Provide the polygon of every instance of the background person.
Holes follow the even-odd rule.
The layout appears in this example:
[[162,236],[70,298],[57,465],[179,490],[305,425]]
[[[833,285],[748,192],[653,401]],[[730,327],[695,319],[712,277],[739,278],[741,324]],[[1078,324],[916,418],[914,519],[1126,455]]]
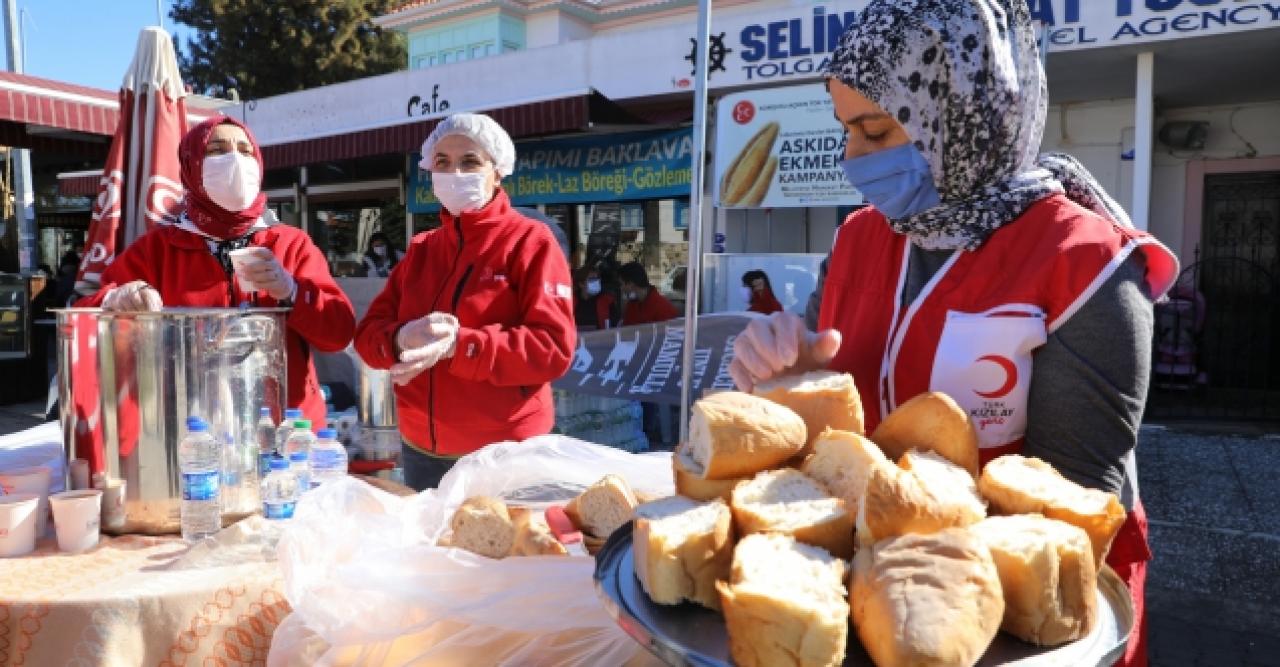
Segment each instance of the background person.
[[393,268],[404,258],[404,253],[394,248],[386,234],[382,232],[376,232],[370,236],[368,248],[363,259],[366,276],[385,278],[389,276]]
[[745,272],[742,277],[742,287],[744,300],[748,303],[748,311],[766,315],[782,311],[783,307],[774,294],[770,281],[766,273],[758,269]]
[[591,267],[582,267],[578,270],[575,285],[575,321],[580,331],[601,330],[619,326],[621,309],[616,293],[617,286],[615,281],[606,279],[604,270]]
[[926,390],[947,392],[972,416],[997,411],[1001,420],[977,420],[982,461],[1017,452],[1044,459],[1073,482],[1117,494],[1130,512],[1106,559],[1130,588],[1136,624],[1122,664],[1145,665],[1144,589],[1148,551],[1146,516],[1139,498],[1134,450],[1149,383],[1154,299],[1166,293],[1178,272],[1176,258],[1150,235],[1134,230],[1124,214],[1077,162],[1059,155],[1037,156],[1045,123],[1047,90],[1027,5],[1021,0],[873,0],[833,52],[827,78],[836,116],[848,136],[843,170],[872,205],[852,214],[841,228],[828,262],[819,308],[819,333],[807,332],[799,317],[784,312],[754,320],[735,342],[734,379],[745,390],[775,375],[824,367],[852,373],[862,396],[868,433],[894,408]]
[[678,318],[680,314],[669,300],[653,287],[643,266],[638,262],[631,262],[620,266],[618,275],[625,304],[621,326],[630,326],[660,322]]
[[406,484],[418,490],[436,486],[458,457],[492,443],[525,439],[550,432],[555,418],[550,383],[569,368],[576,344],[572,282],[566,260],[548,226],[514,212],[500,181],[514,171],[515,147],[507,133],[490,117],[477,114],[456,114],[442,121],[423,142],[421,168],[430,170],[433,191],[442,203],[440,228],[416,235],[398,271],[394,271],[356,330],[356,349],[367,364],[375,368],[390,369],[395,383]]

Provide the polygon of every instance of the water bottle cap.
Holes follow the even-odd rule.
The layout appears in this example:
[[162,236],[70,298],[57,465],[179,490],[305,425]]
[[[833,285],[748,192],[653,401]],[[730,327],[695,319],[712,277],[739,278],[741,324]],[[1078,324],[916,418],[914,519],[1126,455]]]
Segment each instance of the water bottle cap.
[[289,459],[292,462],[308,461],[308,453],[304,451],[295,451],[290,454]]
[[319,438],[324,439],[337,439],[337,430],[330,428],[326,428],[320,430],[317,434]]
[[270,461],[269,465],[271,470],[287,470],[289,466],[289,462],[282,458],[277,457],[273,457]]
[[188,431],[204,432],[208,430],[208,425],[203,419],[197,416],[189,416],[186,421]]
[[311,421],[306,419],[296,419],[293,424],[296,429],[303,429],[310,430],[311,426]]
[[260,408],[260,416],[271,416],[271,409],[265,406]]
[[290,408],[285,410],[285,417],[293,419],[300,418],[302,414],[301,410],[296,408]]

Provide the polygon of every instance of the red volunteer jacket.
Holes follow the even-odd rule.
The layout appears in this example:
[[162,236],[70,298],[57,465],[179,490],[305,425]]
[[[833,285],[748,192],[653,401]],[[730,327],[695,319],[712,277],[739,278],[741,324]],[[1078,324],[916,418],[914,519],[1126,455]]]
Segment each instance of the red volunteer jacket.
[[[870,207],[853,213],[838,232],[823,293],[819,329],[839,329],[844,341],[829,368],[852,373],[862,398],[869,434],[893,408],[930,389],[947,393],[969,413],[978,430],[982,465],[998,455],[1022,452],[1033,351],[1087,302],[1133,251],[1147,254],[1147,279],[1154,299],[1168,291],[1177,275],[1177,260],[1149,234],[1115,225],[1058,194],[1036,203],[1013,223],[999,229],[975,252],[956,251],[910,304],[901,304],[910,247],[906,237],[893,232],[882,214]],[[1141,626],[1148,545],[1146,515],[1138,501],[1113,542],[1106,560],[1126,582],[1133,600],[1137,622]],[[1122,665],[1145,664],[1145,634],[1137,630]]]
[[770,289],[766,288],[758,292],[753,292],[751,302],[747,311],[760,313],[766,315],[783,310],[782,304],[778,301]]
[[628,301],[624,310],[621,326],[630,326],[667,321],[680,316],[673,304],[654,287],[650,287],[647,295],[642,301]]
[[[310,346],[329,353],[343,350],[351,340],[355,324],[353,306],[331,276],[326,260],[304,232],[288,225],[278,224],[256,232],[251,239],[251,245],[269,248],[298,284],[293,306],[287,320],[286,350],[287,360],[287,406],[300,408],[315,430],[323,428],[326,409],[311,359]],[[239,290],[238,280],[229,279],[202,236],[170,225],[163,225],[140,237],[115,259],[102,276],[102,287],[97,293],[80,301],[79,306],[100,306],[109,289],[136,280],[144,280],[159,292],[165,305],[195,307],[230,307],[250,298]],[[264,292],[258,292],[257,301],[260,307],[275,307],[278,303]]]
[[460,456],[495,442],[524,439],[550,432],[555,417],[549,383],[568,370],[576,344],[570,270],[548,226],[512,211],[507,194],[501,190],[485,208],[456,217],[441,211],[442,227],[418,235],[357,328],[355,346],[366,363],[382,370],[396,363],[395,335],[402,325],[435,311],[453,313],[460,323],[455,354],[395,391],[401,434],[410,445],[434,455]]

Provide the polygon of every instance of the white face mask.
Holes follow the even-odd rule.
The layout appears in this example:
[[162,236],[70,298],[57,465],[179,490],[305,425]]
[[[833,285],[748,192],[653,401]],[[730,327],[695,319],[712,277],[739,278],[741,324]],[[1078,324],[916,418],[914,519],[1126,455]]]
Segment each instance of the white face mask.
[[588,295],[593,296],[600,294],[602,288],[601,281],[597,279],[593,280],[588,280],[587,283],[586,290]]
[[746,302],[750,303],[753,296],[753,292],[752,288],[745,286],[740,287],[742,297]]
[[261,174],[256,158],[235,152],[225,154],[206,157],[203,163],[203,186],[208,196],[213,202],[227,211],[238,212],[248,208],[254,201],[260,192]]
[[372,248],[374,253],[380,256],[386,256],[387,252],[387,248],[384,246],[376,246]]
[[486,189],[486,173],[477,173],[432,172],[431,176],[433,193],[450,213],[456,215],[480,209],[488,202],[490,193]]

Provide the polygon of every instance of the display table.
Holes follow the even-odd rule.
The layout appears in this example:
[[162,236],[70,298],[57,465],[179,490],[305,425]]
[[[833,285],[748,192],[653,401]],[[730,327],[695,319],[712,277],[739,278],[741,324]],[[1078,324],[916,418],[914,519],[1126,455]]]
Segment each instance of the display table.
[[26,557],[0,560],[0,665],[264,665],[275,629],[291,610],[281,593],[282,579],[277,563],[268,561],[272,528],[259,517],[251,517],[220,533],[217,540],[191,548],[178,537],[105,536],[95,549],[76,555],[60,553],[53,539],[42,540],[36,552]]

